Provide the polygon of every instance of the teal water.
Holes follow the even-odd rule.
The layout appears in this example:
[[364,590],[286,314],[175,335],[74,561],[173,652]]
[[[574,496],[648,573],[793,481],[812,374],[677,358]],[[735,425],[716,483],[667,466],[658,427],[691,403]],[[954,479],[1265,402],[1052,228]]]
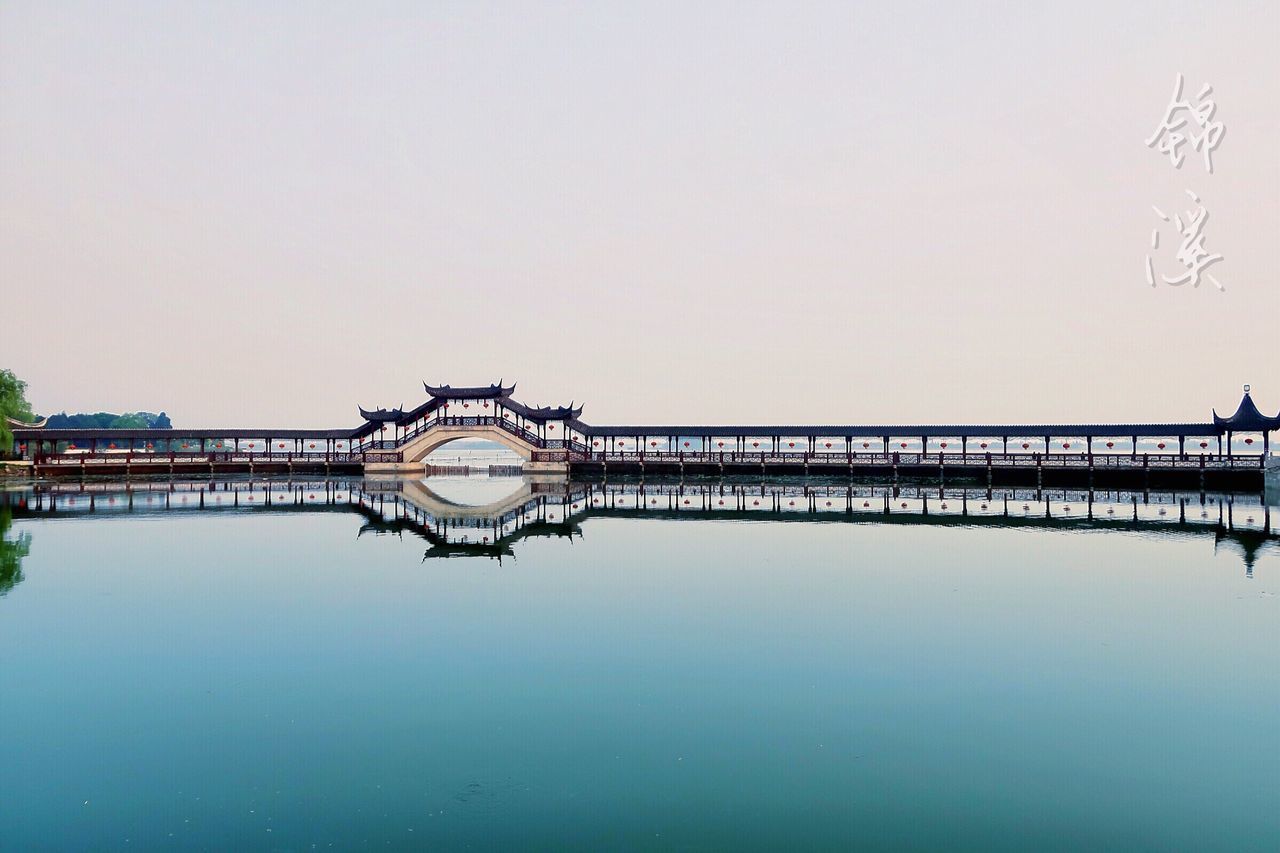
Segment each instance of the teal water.
[[1276,850],[1280,841],[1280,551],[1270,542],[1250,558],[1204,534],[1022,527],[587,516],[574,537],[523,538],[507,557],[423,560],[425,542],[409,533],[356,537],[366,519],[349,511],[281,512],[17,514],[5,537],[27,537],[27,552],[0,602],[0,846],[4,849],[759,849]]

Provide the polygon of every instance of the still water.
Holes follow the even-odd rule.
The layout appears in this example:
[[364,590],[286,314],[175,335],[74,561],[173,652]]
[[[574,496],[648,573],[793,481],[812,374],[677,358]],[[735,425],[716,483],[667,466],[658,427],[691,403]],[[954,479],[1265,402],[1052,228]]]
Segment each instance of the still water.
[[339,480],[46,484],[7,493],[0,567],[0,847],[7,849],[776,849],[780,848],[1273,850],[1280,846],[1280,556],[1275,509],[1259,496],[1084,494],[765,484],[574,484],[507,479],[430,478],[425,482]]

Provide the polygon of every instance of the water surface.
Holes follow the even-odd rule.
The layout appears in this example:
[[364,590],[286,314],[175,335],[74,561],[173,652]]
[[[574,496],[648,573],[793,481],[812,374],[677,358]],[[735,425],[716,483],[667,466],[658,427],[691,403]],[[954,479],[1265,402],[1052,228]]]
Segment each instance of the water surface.
[[1136,523],[1065,522],[1062,510],[1083,511],[1078,495],[1015,496],[1007,522],[998,498],[965,500],[976,516],[954,518],[958,499],[903,492],[886,515],[861,515],[861,497],[824,513],[780,505],[775,513],[686,511],[688,494],[713,507],[719,493],[650,484],[552,496],[511,523],[475,522],[467,501],[502,502],[496,486],[436,483],[435,497],[457,505],[453,527],[439,525],[442,505],[400,507],[386,484],[252,480],[134,491],[103,483],[47,512],[34,492],[11,495],[10,544],[23,536],[27,551],[0,602],[0,656],[6,677],[0,709],[0,846],[9,849],[611,848],[762,849],[797,846],[887,849],[1275,849],[1280,841],[1280,559],[1258,497],[1230,499],[1236,531],[1218,525],[1218,501],[1166,502],[1110,494],[1093,509],[1135,506]]

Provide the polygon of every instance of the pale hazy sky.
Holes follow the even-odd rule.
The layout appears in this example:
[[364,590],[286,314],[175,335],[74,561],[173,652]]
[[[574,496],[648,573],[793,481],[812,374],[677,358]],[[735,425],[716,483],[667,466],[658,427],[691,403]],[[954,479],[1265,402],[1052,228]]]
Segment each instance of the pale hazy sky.
[[[356,407],[419,403],[422,379],[463,384],[518,380],[526,403],[585,402],[588,422],[823,422],[1198,419],[1234,405],[1246,380],[1263,410],[1280,409],[1280,3],[1029,4],[571,3],[0,3],[0,362],[28,380],[37,411],[166,409],[181,426],[351,426]],[[1226,256],[1213,270],[1228,290],[1149,288],[1142,270],[1157,206],[1179,211],[1191,187],[1210,210],[1204,247]],[[1227,130],[1210,177],[1193,154],[1179,171],[1144,143],[1162,116],[1178,71],[1192,96],[1209,81]]]

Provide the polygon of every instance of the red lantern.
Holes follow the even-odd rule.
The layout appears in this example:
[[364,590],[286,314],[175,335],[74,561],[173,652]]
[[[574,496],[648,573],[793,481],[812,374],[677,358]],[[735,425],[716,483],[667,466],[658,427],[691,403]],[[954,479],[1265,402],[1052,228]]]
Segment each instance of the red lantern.
[[758,447],[759,446],[759,442],[757,441],[753,441],[753,445],[754,447]]
[[146,448],[149,450],[154,448],[154,444],[150,442],[146,443]]
[[788,444],[790,447],[794,447],[795,446],[795,442],[793,441],[788,442]]
[[832,444],[831,442],[825,442],[825,447],[829,448],[833,445]]
[[1201,441],[1199,444],[1202,449],[1203,449],[1208,447],[1208,442],[1206,441]]
[[686,448],[690,446],[690,442],[685,440],[684,445]]
[[555,431],[557,425],[553,424],[549,424],[551,425],[548,425],[548,429],[552,431]]
[[598,447],[599,446],[599,442],[600,441],[596,440],[592,442],[592,446],[594,447]]
[[1109,449],[1114,447],[1114,443],[1113,441],[1109,441],[1105,443],[1107,444],[1106,445]]
[[948,445],[949,444],[945,441],[944,441],[940,443],[941,448],[945,449]]
[[465,408],[469,408],[469,403],[465,403],[464,401],[463,407]]
[[724,442],[723,441],[719,441],[718,440],[717,445],[722,448],[724,446]]
[[908,504],[906,502],[902,502],[904,503],[901,503],[901,508],[905,509],[908,508]]
[[982,449],[986,449],[988,447],[988,443],[987,442],[983,442],[979,445]]
[[489,402],[487,401],[483,403],[483,407],[487,409],[488,407],[489,409]]
[[68,449],[76,449],[76,446],[74,442],[70,442],[68,445]]
[[753,506],[759,506],[759,501],[757,500],[753,500]]
[[653,440],[651,440],[650,445],[651,443],[651,447],[656,447],[657,442]]
[[109,449],[116,449],[116,444],[113,442],[109,444]]
[[[285,443],[281,442],[278,445],[279,448],[282,449],[285,447]],[[383,429],[385,432],[385,427]]]
[[1025,442],[1023,442],[1021,446],[1024,450],[1029,448],[1030,447],[1029,443]]
[[907,442],[900,442],[900,446],[905,449],[907,446]]
[[1159,450],[1160,448],[1161,450],[1165,449],[1166,445],[1164,442],[1161,442],[1157,444]]
[[865,441],[861,444],[864,448],[864,449],[869,447],[869,442]]
[[686,498],[684,501],[685,506],[686,505],[689,505],[690,501]]
[[1061,446],[1065,449],[1069,449],[1071,445],[1070,442],[1063,442]]
[[870,505],[868,501],[864,501],[863,506],[865,508],[869,508]]
[[1246,445],[1252,445],[1255,441],[1251,438],[1246,438],[1245,441]]
[[314,449],[316,446],[317,445],[313,442],[308,446],[312,449]]

